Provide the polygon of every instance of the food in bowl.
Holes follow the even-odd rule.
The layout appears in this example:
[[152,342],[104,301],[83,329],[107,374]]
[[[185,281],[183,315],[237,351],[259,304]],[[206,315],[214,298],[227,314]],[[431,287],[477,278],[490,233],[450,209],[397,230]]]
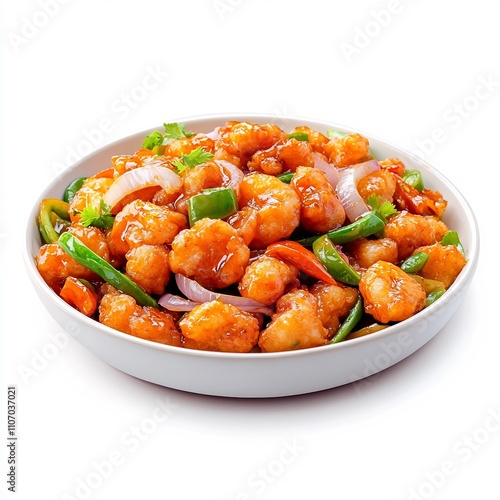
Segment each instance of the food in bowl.
[[43,242],[35,261],[39,273],[56,294],[84,314],[109,327],[146,340],[188,349],[239,353],[292,351],[337,343],[370,334],[414,316],[444,295],[468,262],[458,234],[441,219],[448,205],[442,194],[425,186],[421,173],[398,158],[376,158],[366,137],[358,133],[323,132],[301,125],[287,132],[273,123],[261,124],[245,121],[230,121],[204,133],[187,130],[182,123],[164,124],[164,130],[150,133],[135,153],[112,156],[109,167],[90,177],[74,179],[59,199],[49,198],[41,202],[38,223]]

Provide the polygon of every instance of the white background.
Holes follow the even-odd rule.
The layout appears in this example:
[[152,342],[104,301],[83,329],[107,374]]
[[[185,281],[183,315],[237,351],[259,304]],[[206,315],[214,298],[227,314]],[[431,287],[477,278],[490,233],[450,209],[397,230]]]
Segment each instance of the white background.
[[[256,0],[142,1],[27,0],[2,3],[1,212],[0,234],[2,350],[3,381],[1,435],[6,435],[5,401],[8,384],[18,385],[18,471],[16,499],[124,498],[233,500],[238,499],[369,498],[387,500],[499,498],[500,428],[500,390],[498,307],[498,208],[500,107],[499,10],[497,1],[336,1]],[[274,400],[235,400],[193,395],[155,386],[118,372],[63,334],[39,302],[26,275],[21,254],[28,211],[43,187],[81,151],[94,149],[135,132],[183,117],[226,112],[257,112],[281,116],[289,114],[327,120],[356,128],[421,154],[453,182],[472,204],[481,228],[481,259],[475,278],[458,312],[436,337],[413,356],[357,387],[347,386],[312,395]],[[6,494],[7,448],[2,444],[0,490]],[[156,80],[145,76],[154,71]]]

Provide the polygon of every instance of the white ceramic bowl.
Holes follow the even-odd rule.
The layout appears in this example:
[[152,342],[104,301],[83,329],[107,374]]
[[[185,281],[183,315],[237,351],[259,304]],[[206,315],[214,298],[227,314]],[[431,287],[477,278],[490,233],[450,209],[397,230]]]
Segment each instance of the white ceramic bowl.
[[[162,126],[133,135],[104,147],[80,161],[60,174],[40,195],[34,204],[27,226],[25,256],[28,273],[40,298],[51,315],[69,334],[111,366],[138,378],[168,387],[201,394],[246,398],[286,396],[314,392],[353,382],[383,370],[410,355],[431,339],[449,319],[457,308],[474,274],[478,262],[479,238],[476,220],[466,200],[446,178],[425,162],[396,147],[368,135],[371,149],[377,158],[398,157],[403,160],[407,168],[418,168],[422,173],[426,187],[440,191],[449,202],[444,220],[450,228],[458,231],[469,262],[445,295],[432,305],[408,320],[367,336],[338,344],[290,352],[241,354],[198,351],[168,346],[147,341],[114,330],[82,315],[57,296],[43,281],[33,262],[41,243],[35,220],[40,200],[50,197],[60,198],[66,186],[76,177],[89,176],[109,166],[111,155],[130,154],[140,148],[144,137],[153,130],[160,130]],[[353,131],[339,125],[300,118],[257,115],[216,116],[179,119],[189,131],[208,132],[230,119],[260,123],[278,123],[286,132],[299,124],[324,132],[329,129]]]

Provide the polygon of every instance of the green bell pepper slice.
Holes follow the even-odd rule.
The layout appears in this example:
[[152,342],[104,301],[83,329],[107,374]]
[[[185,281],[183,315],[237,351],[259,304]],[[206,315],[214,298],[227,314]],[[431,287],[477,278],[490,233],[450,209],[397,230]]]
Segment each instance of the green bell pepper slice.
[[[374,211],[372,211],[356,220],[352,223],[327,233],[326,234],[333,244],[341,245],[355,240],[356,239],[369,236],[379,232],[385,227],[385,221]],[[317,235],[297,241],[304,246],[311,246],[318,237]]]
[[456,231],[451,230],[446,232],[441,241],[442,246],[452,245],[457,246],[458,250],[464,255],[465,255],[465,251],[458,234]]
[[364,307],[363,300],[361,295],[359,295],[358,299],[346,318],[341,325],[339,329],[335,335],[329,343],[332,344],[338,343],[344,340],[347,336],[354,328],[358,324],[362,317],[364,312]]
[[439,289],[435,290],[427,295],[425,302],[425,307],[429,306],[440,298],[446,291],[443,287]]
[[313,244],[312,248],[314,253],[332,276],[338,281],[349,285],[356,286],[358,285],[361,278],[358,272],[348,264],[342,257],[327,235],[324,235],[317,239]]
[[426,294],[425,307],[427,307],[433,303],[444,294],[446,290],[443,282],[440,281],[422,277],[416,274],[410,274],[423,288]]
[[306,133],[296,132],[292,132],[294,133],[290,133],[287,135],[289,139],[294,139],[298,141],[309,142],[309,138],[307,134]]
[[435,291],[440,289],[444,289],[444,282],[440,281],[422,277],[417,274],[410,274],[423,288],[427,296],[428,295]]
[[345,136],[346,134],[347,136],[347,132],[343,132],[332,129],[328,129],[326,132],[326,136],[330,139],[340,138]]
[[79,263],[92,271],[98,275],[108,283],[124,293],[134,298],[139,305],[144,306],[149,306],[159,309],[158,303],[138,285],[127,276],[116,269],[109,263],[103,259],[84,244],[76,237],[70,233],[66,232],[60,235],[58,241],[63,251]]
[[81,178],[77,178],[70,183],[66,188],[64,192],[63,199],[66,203],[71,203],[74,197],[77,192],[81,188],[87,177],[79,177]]
[[421,173],[417,170],[405,170],[402,176],[403,181],[411,186],[418,191],[421,192],[424,190],[424,186],[423,179]]
[[231,215],[238,211],[238,204],[235,192],[232,188],[215,188],[213,189],[205,189],[200,193],[189,198],[187,202],[188,208],[188,213],[190,226],[192,226],[198,221],[204,218],[222,219]]
[[408,273],[415,273],[422,269],[425,264],[429,258],[428,254],[424,252],[417,252],[406,259],[400,266],[402,270]]
[[294,175],[294,173],[292,172],[285,172],[287,173],[278,174],[276,177],[284,183],[289,184],[291,181]]
[[49,244],[57,241],[59,237],[59,234],[54,227],[52,216],[53,212],[60,218],[66,221],[70,221],[69,212],[69,204],[61,200],[52,198],[42,200],[40,207],[38,221],[40,232],[45,243]]

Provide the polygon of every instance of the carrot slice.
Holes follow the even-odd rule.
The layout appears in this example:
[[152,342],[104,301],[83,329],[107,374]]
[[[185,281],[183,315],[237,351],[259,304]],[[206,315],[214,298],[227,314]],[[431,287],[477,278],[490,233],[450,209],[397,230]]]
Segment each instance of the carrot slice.
[[286,240],[274,243],[268,246],[265,253],[270,256],[278,258],[287,261],[295,266],[308,275],[332,285],[336,285],[337,283],[314,253],[310,251],[295,241]]
[[60,292],[60,296],[69,304],[74,307],[79,311],[87,316],[92,316],[95,312],[97,308],[98,297],[96,292],[76,278],[71,276],[67,277],[63,286]]

